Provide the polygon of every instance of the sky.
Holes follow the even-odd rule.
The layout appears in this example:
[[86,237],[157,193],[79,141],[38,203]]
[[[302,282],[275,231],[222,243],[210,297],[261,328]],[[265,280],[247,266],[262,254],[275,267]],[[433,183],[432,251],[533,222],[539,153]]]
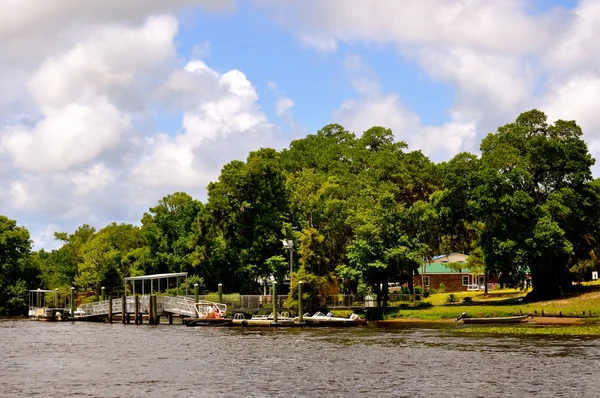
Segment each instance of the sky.
[[115,0],[93,1],[67,0],[0,0],[0,213],[29,229],[35,249],[59,247],[53,232],[71,232],[84,223],[100,229],[112,222],[139,224],[143,213],[166,195],[184,191],[205,203],[207,183],[217,180],[222,166],[233,160],[245,160],[249,152],[266,146],[279,150],[330,123],[338,123],[358,135],[374,125],[392,129],[396,140],[406,141],[410,150],[420,150],[436,162],[446,161],[462,151],[478,153],[481,138],[534,107],[547,113],[550,122],[561,119],[578,121],[592,156],[600,159],[600,1],[593,0],[301,0]]

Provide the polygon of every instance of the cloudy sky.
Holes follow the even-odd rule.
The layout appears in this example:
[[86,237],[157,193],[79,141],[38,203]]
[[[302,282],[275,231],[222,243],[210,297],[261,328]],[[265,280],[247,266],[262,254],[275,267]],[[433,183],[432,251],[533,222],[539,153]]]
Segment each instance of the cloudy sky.
[[460,151],[477,152],[482,136],[533,107],[545,111],[551,120],[574,119],[582,126],[592,155],[600,157],[600,0],[375,0],[102,0],[0,0],[0,212],[28,228],[37,247],[54,248],[54,231],[72,232],[85,222],[100,228],[113,221],[138,224],[143,212],[167,194],[182,190],[205,202],[207,184],[218,177],[222,165],[234,159],[244,160],[249,151],[264,147],[280,149],[333,121],[359,134],[375,124],[391,128],[397,139],[406,141],[411,149],[419,149],[436,161],[447,160]]

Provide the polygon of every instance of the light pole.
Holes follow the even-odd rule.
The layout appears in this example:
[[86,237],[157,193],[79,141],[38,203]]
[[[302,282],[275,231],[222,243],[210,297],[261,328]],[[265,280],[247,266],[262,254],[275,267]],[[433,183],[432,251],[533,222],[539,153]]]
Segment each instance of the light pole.
[[282,240],[283,246],[284,248],[289,250],[290,256],[290,292],[291,290],[292,282],[293,262],[293,247],[294,243],[293,240],[289,239],[290,240]]

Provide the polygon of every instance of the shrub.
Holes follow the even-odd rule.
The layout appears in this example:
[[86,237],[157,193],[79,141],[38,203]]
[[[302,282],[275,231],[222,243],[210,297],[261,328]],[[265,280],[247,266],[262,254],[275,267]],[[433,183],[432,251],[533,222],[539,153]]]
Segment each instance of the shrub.
[[438,291],[440,293],[445,293],[446,289],[446,287],[444,283],[442,283],[444,282],[440,283]]
[[452,293],[447,296],[446,301],[448,303],[454,303],[458,301],[458,300],[455,294]]
[[425,290],[423,293],[423,297],[426,298],[428,298],[430,295],[431,294],[430,290]]
[[418,286],[414,287],[414,294],[423,294],[423,288],[421,286]]

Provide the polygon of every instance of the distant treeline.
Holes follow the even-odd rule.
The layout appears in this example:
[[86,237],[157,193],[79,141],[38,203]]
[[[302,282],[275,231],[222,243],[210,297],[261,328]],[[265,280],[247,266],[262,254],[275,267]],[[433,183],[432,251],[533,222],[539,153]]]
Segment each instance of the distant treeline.
[[462,152],[447,162],[436,164],[419,151],[409,151],[405,142],[396,142],[390,129],[375,126],[358,137],[335,123],[294,142],[281,152],[267,148],[250,153],[246,161],[232,161],[224,166],[218,180],[209,184],[206,204],[180,191],[165,197],[141,217],[141,226],[113,223],[98,231],[85,224],[72,233],[56,233],[56,238],[65,243],[57,250],[32,252],[29,232],[14,221],[0,215],[0,314],[19,312],[26,306],[27,290],[38,287],[67,290],[73,285],[80,291],[121,293],[123,276],[186,271],[191,274],[190,283],[199,283],[203,290],[213,290],[222,282],[225,290],[246,293],[260,292],[259,282],[272,275],[281,282],[289,271],[289,254],[280,241],[293,239],[294,280],[304,280],[306,295],[338,285],[341,292],[387,296],[388,281],[411,283],[421,264],[436,255],[453,252],[475,253],[470,267],[498,277],[502,285],[517,286],[529,274],[534,288],[529,297],[540,298],[556,296],[598,267],[600,216],[600,182],[592,179],[591,167],[594,163],[575,121],[558,121],[550,125],[542,112],[532,109],[481,141],[481,156]]

